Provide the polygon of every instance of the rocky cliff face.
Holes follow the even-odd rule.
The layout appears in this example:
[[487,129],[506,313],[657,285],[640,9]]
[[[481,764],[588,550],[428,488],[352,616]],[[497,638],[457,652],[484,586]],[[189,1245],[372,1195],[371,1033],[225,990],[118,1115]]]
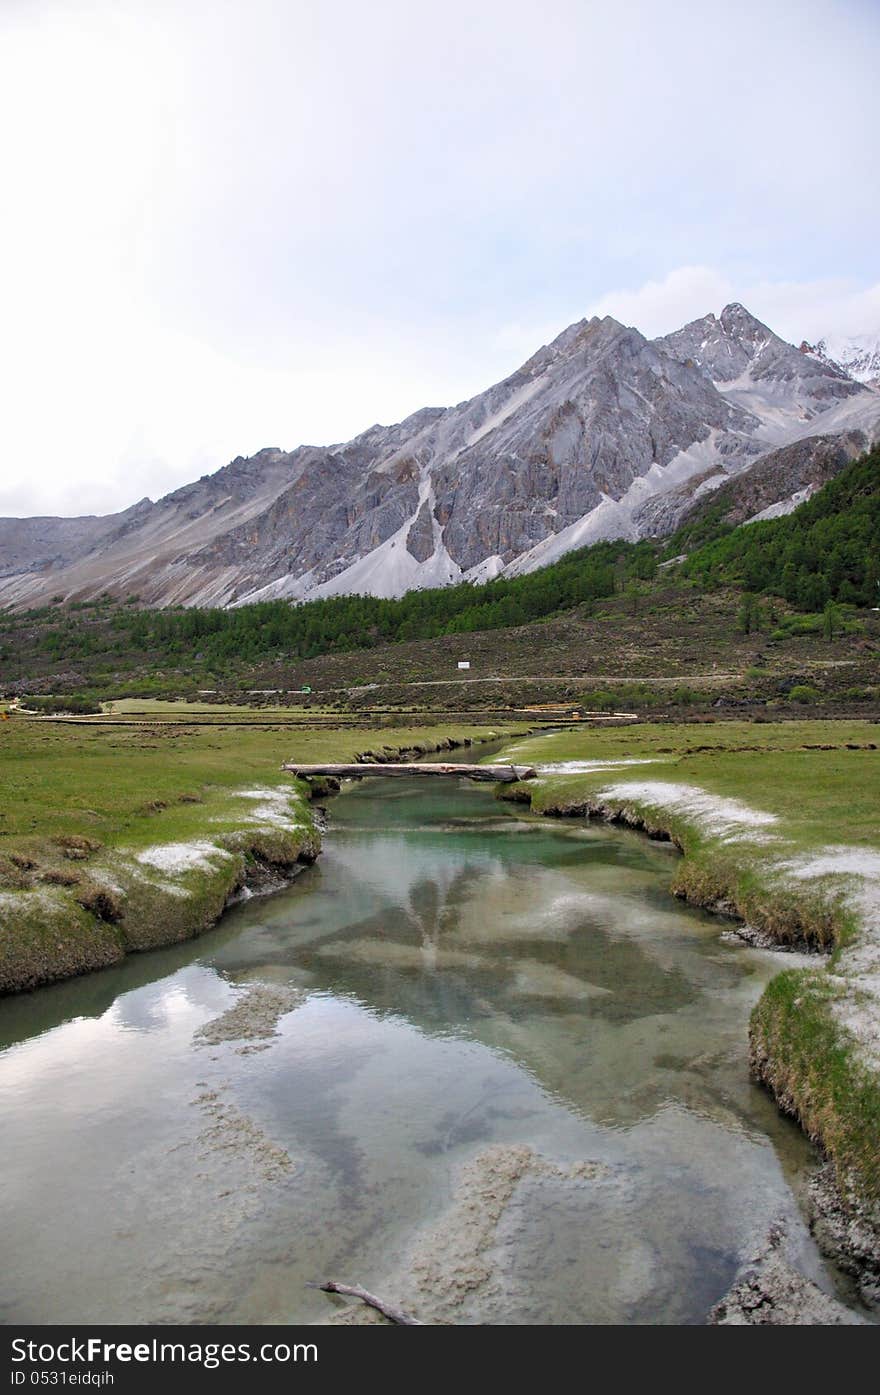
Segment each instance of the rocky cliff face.
[[748,413],[722,399],[698,367],[661,352],[638,333],[607,319],[585,322],[549,347],[554,357],[533,359],[522,402],[492,429],[441,462],[432,473],[436,507],[450,555],[464,571],[495,554],[506,564],[567,530],[598,508],[604,499],[621,500],[650,469],[667,475],[688,451],[714,436],[719,456],[741,466],[758,453],[752,441],[758,424]]
[[786,514],[791,511],[866,450],[869,443],[865,431],[852,431],[828,436],[807,437],[768,453],[742,472],[730,478],[715,474],[696,477],[684,485],[653,498],[638,512],[637,522],[642,536],[665,536],[672,532],[684,521],[694,522],[710,510],[722,521],[732,526]]
[[[233,604],[264,597],[300,598],[357,592],[394,596],[408,589],[535,569],[574,547],[606,537],[637,537],[670,530],[703,497],[732,477],[754,480],[754,513],[790,498],[795,472],[779,449],[813,437],[822,441],[860,430],[866,443],[880,424],[880,391],[855,381],[835,363],[787,344],[738,305],[731,305],[654,342],[610,318],[583,320],[571,326],[503,381],[456,407],[425,409],[391,427],[376,425],[344,445],[260,451],[153,503],[146,501],[109,519],[0,520],[0,605],[35,605],[60,594],[68,599],[137,594],[144,604]],[[794,454],[804,460],[815,448],[803,445]]]

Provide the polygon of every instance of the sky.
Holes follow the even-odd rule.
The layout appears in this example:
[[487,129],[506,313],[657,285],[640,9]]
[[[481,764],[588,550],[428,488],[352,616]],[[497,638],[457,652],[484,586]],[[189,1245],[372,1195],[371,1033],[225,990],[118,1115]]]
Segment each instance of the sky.
[[875,0],[564,0],[49,0],[0,0],[0,382],[2,386],[0,515],[106,513],[163,493],[262,447],[343,441],[377,421],[393,422],[424,406],[459,402],[505,376],[571,321],[608,313],[654,336],[738,299],[787,339],[880,332],[880,181],[876,177],[880,8]]

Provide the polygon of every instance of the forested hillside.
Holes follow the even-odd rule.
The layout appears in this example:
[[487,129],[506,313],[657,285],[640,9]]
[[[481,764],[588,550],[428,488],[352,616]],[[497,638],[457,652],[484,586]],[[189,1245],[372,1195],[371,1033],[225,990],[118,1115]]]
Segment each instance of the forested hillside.
[[787,517],[742,526],[698,548],[682,565],[682,574],[704,587],[726,583],[757,594],[774,594],[807,612],[821,609],[829,600],[861,606],[880,604],[880,449],[876,449],[851,465]]
[[23,676],[22,656],[39,654],[60,671],[70,666],[110,681],[112,669],[149,671],[168,668],[177,672],[231,674],[271,659],[304,659],[398,643],[522,626],[578,608],[585,615],[613,595],[630,594],[633,609],[648,605],[653,587],[675,585],[687,592],[707,593],[722,587],[779,598],[798,611],[817,612],[832,602],[864,607],[880,601],[880,448],[850,465],[789,516],[730,530],[722,521],[705,517],[702,532],[710,536],[680,562],[661,564],[661,558],[676,558],[694,543],[686,528],[666,542],[604,542],[570,554],[539,572],[485,583],[411,592],[397,600],[345,596],[295,605],[279,600],[233,609],[139,609],[136,596],[124,607],[105,600],[0,617],[0,683]]
[[[651,543],[604,543],[567,556],[552,567],[521,577],[480,584],[411,592],[397,601],[365,596],[345,596],[295,605],[285,601],[265,602],[230,610],[212,609],[141,610],[131,606],[113,610],[106,641],[120,652],[137,651],[171,660],[190,653],[211,666],[229,661],[252,662],[278,652],[295,658],[362,648],[375,644],[516,626],[607,597],[633,580],[650,578],[656,571],[655,549]],[[46,632],[43,642],[58,660],[78,656],[77,634],[86,639],[83,611],[100,609],[100,604],[60,612]]]

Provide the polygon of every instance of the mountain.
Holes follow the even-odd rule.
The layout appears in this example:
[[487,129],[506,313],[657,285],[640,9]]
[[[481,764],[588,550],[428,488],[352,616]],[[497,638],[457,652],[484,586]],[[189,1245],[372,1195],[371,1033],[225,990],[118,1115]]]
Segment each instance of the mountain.
[[38,568],[62,567],[93,550],[102,539],[124,525],[123,520],[130,520],[153,505],[146,499],[121,514],[106,516],[64,517],[0,518],[0,577]]
[[682,524],[682,545],[689,547],[719,525],[730,527],[785,516],[809,499],[865,451],[867,440],[864,432],[852,431],[826,436],[806,437],[765,455],[744,471],[725,480],[712,481],[714,488],[671,491],[657,501],[663,524],[655,529],[655,535],[665,536]]
[[710,378],[726,399],[753,413],[762,423],[761,437],[777,445],[787,439],[793,414],[805,422],[813,420],[817,415],[858,395],[859,388],[838,364],[797,350],[752,316],[741,304],[729,304],[718,319],[711,314],[658,341],[675,357],[693,360]]
[[856,381],[865,384],[880,386],[880,333],[853,337],[830,337],[821,339],[813,346],[804,341],[801,346],[802,352],[813,356],[822,363],[831,364],[840,368]]
[[0,520],[0,605],[26,607],[52,600],[137,595],[144,605],[230,605],[263,598],[312,598],[357,592],[389,597],[414,589],[533,571],[575,548],[610,537],[634,539],[671,532],[707,493],[761,466],[754,512],[791,499],[792,466],[777,455],[799,441],[798,468],[808,484],[809,460],[844,458],[823,450],[829,437],[849,439],[851,449],[870,443],[880,428],[880,393],[817,352],[798,350],[736,303],[654,341],[608,317],[576,322],[504,380],[456,407],[423,409],[394,426],[375,425],[345,444],[259,451],[152,503],[147,499],[121,514],[101,519]]

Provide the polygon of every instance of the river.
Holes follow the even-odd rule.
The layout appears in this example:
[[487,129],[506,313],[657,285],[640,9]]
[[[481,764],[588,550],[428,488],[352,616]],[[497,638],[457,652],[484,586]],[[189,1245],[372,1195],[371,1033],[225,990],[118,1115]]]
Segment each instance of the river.
[[676,902],[667,892],[676,851],[634,832],[520,815],[467,781],[372,780],[349,787],[332,802],[323,855],[286,890],[231,907],[215,930],[186,945],[131,958],[118,967],[0,1003],[0,1115],[2,1122],[0,1321],[10,1322],[323,1322],[352,1312],[306,1284],[328,1278],[361,1284],[414,1309],[426,1321],[465,1323],[700,1323],[775,1221],[784,1220],[798,1267],[830,1293],[840,1289],[807,1232],[797,1201],[814,1154],[803,1136],[747,1078],[747,1015],[781,958],[723,938],[724,922]]

